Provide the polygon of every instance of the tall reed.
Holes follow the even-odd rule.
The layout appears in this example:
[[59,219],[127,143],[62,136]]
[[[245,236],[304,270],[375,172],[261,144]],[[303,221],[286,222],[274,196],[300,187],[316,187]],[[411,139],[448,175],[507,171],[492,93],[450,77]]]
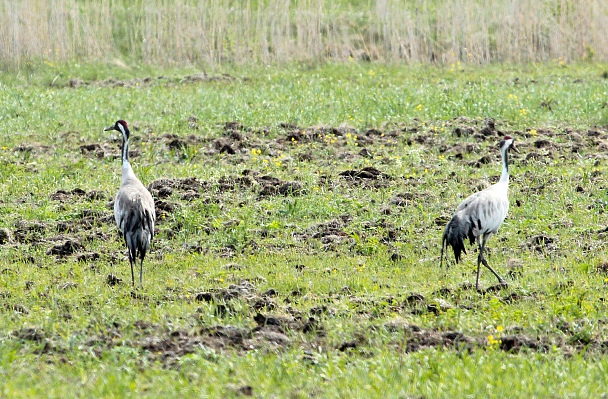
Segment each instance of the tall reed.
[[14,68],[33,61],[109,60],[116,59],[149,64],[215,66],[220,64],[277,63],[293,61],[345,60],[354,59],[446,64],[460,62],[479,64],[494,62],[525,62],[558,59],[565,61],[581,59],[608,60],[608,2],[597,0],[421,0],[417,1],[391,0],[155,0],[0,0],[0,65],[4,68]]

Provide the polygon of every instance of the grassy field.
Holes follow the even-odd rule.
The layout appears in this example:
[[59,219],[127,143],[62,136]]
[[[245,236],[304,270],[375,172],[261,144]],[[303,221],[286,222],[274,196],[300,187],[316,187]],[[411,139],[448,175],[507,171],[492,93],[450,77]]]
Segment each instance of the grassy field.
[[[52,397],[289,397],[434,398],[467,397],[600,397],[608,395],[608,369],[606,219],[606,154],[608,150],[608,65],[563,63],[476,67],[456,63],[441,69],[353,63],[341,65],[237,68],[205,73],[194,70],[141,69],[87,64],[54,65],[48,62],[0,76],[0,298],[0,396],[11,398]],[[512,153],[509,218],[488,244],[490,264],[509,281],[509,288],[498,288],[492,274],[482,271],[481,292],[474,291],[475,249],[458,265],[439,268],[439,249],[442,229],[463,197],[496,181],[500,173],[498,142],[503,134],[514,136],[520,153]],[[119,135],[101,131],[121,118],[132,125],[132,164],[137,174],[155,195],[158,217],[157,235],[144,266],[144,289],[132,290],[126,251],[115,226],[110,205],[120,183]],[[496,129],[488,129],[488,118],[494,118]]]

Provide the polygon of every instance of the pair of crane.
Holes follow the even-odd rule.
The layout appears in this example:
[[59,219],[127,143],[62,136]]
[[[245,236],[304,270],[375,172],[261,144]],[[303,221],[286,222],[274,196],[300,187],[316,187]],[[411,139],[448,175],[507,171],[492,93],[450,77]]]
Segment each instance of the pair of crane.
[[[468,237],[472,246],[475,241],[479,246],[477,265],[476,290],[478,290],[480,269],[481,264],[488,268],[498,279],[500,285],[507,285],[506,281],[491,268],[483,255],[486,243],[490,236],[497,232],[507,215],[509,206],[508,195],[509,176],[508,165],[508,153],[510,149],[517,150],[514,146],[514,138],[506,136],[500,142],[500,149],[502,164],[502,172],[499,182],[483,190],[473,194],[460,203],[444,231],[442,241],[440,262],[442,265],[444,252],[448,245],[452,247],[457,264],[460,260],[462,252],[466,253],[464,242]],[[114,216],[128,250],[133,286],[135,285],[134,268],[139,257],[140,263],[139,281],[142,286],[143,261],[154,234],[154,226],[156,218],[154,201],[150,193],[136,176],[129,162],[129,141],[130,133],[126,120],[117,120],[114,125],[103,130],[107,131],[115,130],[122,134],[122,182],[114,203]]]

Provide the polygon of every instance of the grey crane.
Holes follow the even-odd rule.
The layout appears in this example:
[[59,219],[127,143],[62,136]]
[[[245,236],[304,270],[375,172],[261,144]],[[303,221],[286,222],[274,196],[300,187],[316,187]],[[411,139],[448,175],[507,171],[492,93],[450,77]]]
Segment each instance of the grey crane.
[[475,241],[479,244],[479,252],[477,260],[477,274],[475,287],[478,291],[480,268],[481,263],[487,267],[498,279],[500,284],[507,285],[506,281],[491,268],[484,257],[484,250],[487,241],[492,234],[496,233],[506,217],[509,209],[508,190],[509,183],[508,154],[510,148],[518,152],[514,145],[514,138],[506,136],[500,142],[500,150],[502,161],[502,172],[499,182],[481,191],[472,194],[459,204],[453,216],[447,225],[442,236],[441,258],[440,262],[443,263],[443,255],[448,245],[452,247],[457,264],[460,260],[462,251],[466,254],[464,240],[468,238],[472,246]]
[[156,217],[154,201],[150,193],[136,176],[129,161],[129,141],[130,133],[127,123],[123,120],[118,120],[113,126],[107,127],[104,131],[116,130],[122,134],[122,165],[121,170],[122,182],[114,203],[114,214],[116,223],[122,234],[128,249],[128,255],[131,268],[132,283],[134,287],[134,266],[138,257],[140,261],[140,285],[142,287],[143,261],[154,234],[154,226]]

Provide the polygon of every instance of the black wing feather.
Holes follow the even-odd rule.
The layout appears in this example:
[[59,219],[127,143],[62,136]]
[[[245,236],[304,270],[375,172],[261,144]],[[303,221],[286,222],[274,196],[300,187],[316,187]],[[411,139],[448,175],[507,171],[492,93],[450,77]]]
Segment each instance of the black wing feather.
[[473,245],[476,239],[476,231],[481,230],[481,221],[478,219],[475,220],[472,216],[462,218],[457,212],[452,218],[445,228],[442,238],[441,260],[443,257],[443,253],[449,244],[454,253],[456,264],[460,261],[462,253],[466,254],[465,239],[469,239],[471,245]]

